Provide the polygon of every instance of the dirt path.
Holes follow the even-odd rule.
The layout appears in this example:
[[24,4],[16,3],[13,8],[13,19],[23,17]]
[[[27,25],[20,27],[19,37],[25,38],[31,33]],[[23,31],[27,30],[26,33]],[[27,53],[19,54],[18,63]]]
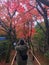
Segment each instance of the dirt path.
[[[35,52],[35,56],[40,63],[42,65],[49,65],[49,60],[43,56],[44,55],[39,52]],[[28,53],[28,56],[27,65],[39,65],[35,59],[34,60],[33,62],[33,56],[32,55]],[[0,65],[11,65],[8,63],[4,64],[6,63],[4,61],[0,63]],[[14,65],[17,65],[16,62],[17,61],[14,61]],[[14,52],[13,50],[12,54],[12,56]]]
[[34,65],[31,58],[31,56],[28,52],[28,56],[27,65]]
[[[31,58],[31,56],[28,52],[28,56],[27,65],[34,65]],[[17,65],[15,60],[14,65]]]

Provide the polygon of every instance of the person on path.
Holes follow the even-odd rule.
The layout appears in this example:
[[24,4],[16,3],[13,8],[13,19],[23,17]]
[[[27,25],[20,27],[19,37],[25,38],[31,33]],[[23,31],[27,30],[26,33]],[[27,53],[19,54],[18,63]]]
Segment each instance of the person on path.
[[17,55],[16,60],[18,65],[27,65],[27,61],[28,55],[27,56],[28,47],[26,42],[25,44],[25,42],[22,38],[18,44],[15,49],[16,49],[17,53]]

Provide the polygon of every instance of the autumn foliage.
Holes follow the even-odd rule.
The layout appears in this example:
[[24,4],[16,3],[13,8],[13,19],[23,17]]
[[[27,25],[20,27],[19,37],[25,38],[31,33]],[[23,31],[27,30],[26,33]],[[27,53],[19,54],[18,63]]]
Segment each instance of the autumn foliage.
[[[36,16],[39,21],[40,19],[41,21],[42,17],[38,12],[35,6],[36,6],[36,0],[4,0],[0,1],[0,19],[2,19],[2,20],[7,26],[8,28],[10,26],[10,22],[12,22],[12,27],[14,27],[15,25],[17,37],[24,37],[25,34],[26,38],[28,35],[29,37],[31,33],[33,36],[35,32],[34,25],[34,21],[32,17],[35,16]],[[27,22],[31,22],[32,20],[32,32],[31,29],[31,24],[27,25],[26,24]],[[30,26],[29,29],[26,27]],[[24,23],[26,26],[24,28]],[[26,30],[27,32],[24,34],[24,33]],[[46,8],[47,8],[47,7],[46,6]],[[13,17],[12,18],[12,16],[13,16]]]

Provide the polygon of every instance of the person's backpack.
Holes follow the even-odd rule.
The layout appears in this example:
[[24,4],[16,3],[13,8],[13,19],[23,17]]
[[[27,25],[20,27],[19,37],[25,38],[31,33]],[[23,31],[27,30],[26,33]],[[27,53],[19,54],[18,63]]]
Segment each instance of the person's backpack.
[[28,56],[25,51],[20,51],[20,55],[22,58],[22,60],[27,60],[28,58]]

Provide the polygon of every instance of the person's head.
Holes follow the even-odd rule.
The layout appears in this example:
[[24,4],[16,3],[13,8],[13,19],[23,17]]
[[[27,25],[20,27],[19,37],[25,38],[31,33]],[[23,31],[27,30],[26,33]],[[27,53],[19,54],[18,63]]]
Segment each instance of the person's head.
[[23,39],[21,39],[20,42],[21,45],[24,45],[25,43]]

